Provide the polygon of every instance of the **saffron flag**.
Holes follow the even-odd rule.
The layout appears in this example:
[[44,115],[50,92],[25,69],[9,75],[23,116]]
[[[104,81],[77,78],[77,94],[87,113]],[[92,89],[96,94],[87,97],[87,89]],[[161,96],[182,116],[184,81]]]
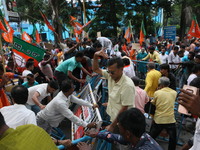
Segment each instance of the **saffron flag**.
[[16,62],[19,67],[25,67],[26,61],[31,58],[35,60],[34,61],[35,65],[36,65],[42,60],[45,53],[45,50],[35,46],[29,43],[25,42],[25,41],[18,38],[14,37],[13,44],[13,50]]
[[94,18],[86,23],[85,25],[81,25],[80,23],[75,21],[77,19],[75,17],[71,16],[70,17],[70,23],[74,28],[75,35],[77,33],[79,35],[82,33],[83,29],[87,27],[95,18]]
[[5,31],[3,32],[7,32],[6,28],[5,27],[2,22],[1,20],[0,23],[0,30]]
[[41,14],[44,20],[44,21],[48,28],[54,32],[55,32],[55,28],[54,30],[53,26],[51,26],[51,25],[44,13],[41,11],[40,12]]
[[131,26],[132,28],[131,23],[129,19],[129,25],[125,33],[124,37],[127,41],[129,44],[131,41],[132,35],[132,31]]
[[22,35],[22,40],[26,41],[27,43],[31,43],[32,42],[32,38],[24,31]]
[[200,31],[198,23],[196,19],[196,17],[194,17],[194,19],[192,21],[191,26],[188,32],[188,38],[191,39],[193,37],[200,38]]
[[4,21],[6,25],[7,31],[7,32],[2,33],[2,36],[6,42],[11,43],[13,43],[13,35],[14,31],[5,18],[4,17]]
[[140,38],[139,39],[141,47],[143,42],[144,42],[146,34],[146,31],[145,30],[143,20],[141,24],[140,34]]
[[33,27],[33,31],[31,36],[34,38],[35,38],[36,43],[38,44],[42,41],[39,33],[34,23]]

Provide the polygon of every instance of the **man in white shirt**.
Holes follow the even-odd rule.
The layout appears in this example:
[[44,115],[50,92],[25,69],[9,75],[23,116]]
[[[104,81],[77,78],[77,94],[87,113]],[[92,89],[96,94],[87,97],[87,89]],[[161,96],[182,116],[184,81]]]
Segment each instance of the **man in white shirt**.
[[[27,61],[26,64],[26,69],[22,72],[22,76],[24,76],[24,77],[28,75],[29,74],[33,74],[32,71],[34,68],[34,62],[32,61]],[[24,78],[24,82],[27,82],[28,81],[27,78]]]
[[103,48],[105,48],[107,54],[110,55],[110,52],[112,48],[112,44],[111,40],[105,37],[98,37],[97,39],[101,44]]
[[166,51],[164,47],[163,49],[162,47],[160,56],[161,62],[161,64],[166,64],[168,61],[168,54],[167,56]]
[[57,127],[60,123],[60,122],[64,120],[64,118],[67,118],[77,125],[90,128],[97,124],[94,123],[91,123],[87,124],[86,122],[74,115],[74,114],[69,108],[71,102],[81,105],[82,105],[95,108],[95,107],[99,106],[96,104],[92,105],[92,104],[88,102],[78,98],[71,94],[74,92],[74,87],[72,81],[68,80],[64,80],[62,83],[61,88],[61,90],[57,95],[50,103],[46,105],[46,107],[37,114],[37,121],[38,125],[49,133],[50,133],[52,127]]
[[135,76],[135,72],[133,64],[129,58],[127,57],[123,57],[125,58],[122,58],[124,64],[123,73],[130,78],[133,78]]
[[28,89],[25,87],[21,85],[18,85],[14,87],[11,92],[12,99],[14,103],[14,105],[4,107],[0,109],[0,111],[4,117],[5,119],[6,124],[11,128],[15,128],[19,126],[28,124],[32,124],[36,125],[36,118],[34,112],[30,111],[32,110],[27,109],[25,105],[27,101],[28,97]]
[[28,91],[29,89],[29,94],[27,104],[27,108],[31,109],[33,111],[37,114],[40,110],[45,108],[45,105],[42,105],[41,102],[46,96],[48,99],[49,100],[51,100],[51,96],[50,94],[54,93],[59,87],[57,82],[52,80],[52,82],[51,80],[48,84],[46,83],[40,84],[29,88]]
[[181,62],[181,58],[178,56],[178,52],[179,48],[178,47],[174,47],[174,50],[169,54],[168,59],[168,63],[171,64],[170,67],[171,68],[173,72],[177,69],[178,65],[173,65],[173,63],[180,63]]

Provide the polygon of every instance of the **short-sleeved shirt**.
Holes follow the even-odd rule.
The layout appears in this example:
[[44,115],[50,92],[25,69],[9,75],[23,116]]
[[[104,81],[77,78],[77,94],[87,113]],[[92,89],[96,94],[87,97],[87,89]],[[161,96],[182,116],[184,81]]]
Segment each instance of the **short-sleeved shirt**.
[[36,81],[35,80],[32,86],[29,86],[28,81],[26,83],[25,81],[22,85],[27,88],[31,88],[30,87],[40,84]]
[[35,104],[32,99],[33,96],[35,92],[38,92],[40,95],[38,98],[39,101],[43,101],[41,100],[48,96],[50,96],[50,93],[47,92],[47,88],[48,84],[46,83],[42,83],[44,84],[38,84],[40,85],[33,86],[29,88],[28,87],[29,94],[27,103],[30,105],[35,105]]
[[110,117],[111,117],[111,121],[115,121],[114,120],[117,116],[120,110],[123,106],[127,106],[130,108],[135,106],[135,86],[132,80],[127,76],[123,74],[119,81],[116,83],[107,72],[106,70],[102,70],[102,73],[104,77],[108,80],[108,92],[109,96],[107,108],[107,112]]
[[15,104],[13,105],[4,107],[0,109],[0,111],[4,117],[6,123],[9,127],[14,128],[15,128],[22,125],[31,124],[37,125],[36,122],[36,117],[33,111],[30,110],[25,107],[24,105],[20,104]]
[[175,123],[176,121],[174,115],[174,105],[177,94],[177,92],[176,91],[171,89],[171,88],[166,87],[159,90],[154,93],[154,100],[153,98],[152,103],[156,106],[156,110],[154,116],[154,120],[156,124],[166,124]]
[[75,57],[71,57],[73,58],[68,59],[63,62],[57,67],[56,68],[55,70],[61,72],[65,73],[67,76],[69,70],[70,71],[72,72],[76,67],[82,68],[82,67],[81,63],[76,61]]
[[16,128],[15,130],[11,128],[7,129],[0,138],[0,149],[3,150],[44,150],[58,150],[58,149],[51,138],[48,134],[47,132],[46,132],[41,128],[35,125],[30,124],[28,125],[23,125]]

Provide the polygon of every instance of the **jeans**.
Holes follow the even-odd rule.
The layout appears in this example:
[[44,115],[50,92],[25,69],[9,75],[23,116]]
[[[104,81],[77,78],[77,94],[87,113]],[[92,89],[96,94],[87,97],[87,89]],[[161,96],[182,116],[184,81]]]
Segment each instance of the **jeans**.
[[168,134],[169,134],[169,141],[168,150],[176,150],[176,125],[175,123],[167,124],[157,124],[154,122],[153,122],[150,132],[150,136],[155,139],[161,132],[164,129],[166,129]]
[[26,107],[31,110],[37,115],[38,112],[40,111],[40,107],[36,105],[30,105],[26,104]]

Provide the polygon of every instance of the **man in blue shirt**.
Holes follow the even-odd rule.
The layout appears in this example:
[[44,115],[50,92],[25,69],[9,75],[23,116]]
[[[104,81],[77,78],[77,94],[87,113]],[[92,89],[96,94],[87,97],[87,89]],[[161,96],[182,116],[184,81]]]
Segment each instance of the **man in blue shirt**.
[[[131,147],[131,149],[129,150],[162,150],[162,149],[159,145],[151,136],[146,133],[145,132],[145,128],[146,124],[144,115],[142,113],[139,109],[135,108],[132,108],[125,111],[118,115],[118,125],[120,133],[120,135],[118,134],[114,134],[110,132],[100,132],[97,134],[93,134],[89,133],[88,135],[94,137],[100,138],[112,143],[115,141],[121,144],[126,145],[130,145]],[[80,148],[88,145],[85,144],[87,143],[79,143],[78,146]],[[86,150],[90,150],[87,146]]]

